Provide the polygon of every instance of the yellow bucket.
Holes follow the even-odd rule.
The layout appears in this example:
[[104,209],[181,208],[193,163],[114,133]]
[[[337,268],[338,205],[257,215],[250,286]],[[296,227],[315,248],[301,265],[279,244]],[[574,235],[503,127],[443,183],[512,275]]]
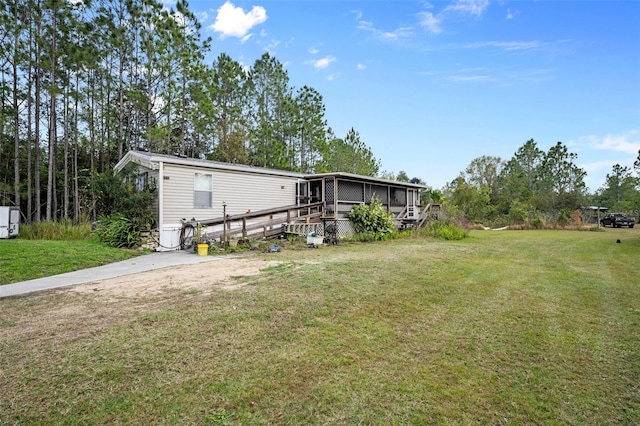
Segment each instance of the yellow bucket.
[[198,256],[208,256],[208,251],[209,247],[208,244],[205,243],[197,244]]

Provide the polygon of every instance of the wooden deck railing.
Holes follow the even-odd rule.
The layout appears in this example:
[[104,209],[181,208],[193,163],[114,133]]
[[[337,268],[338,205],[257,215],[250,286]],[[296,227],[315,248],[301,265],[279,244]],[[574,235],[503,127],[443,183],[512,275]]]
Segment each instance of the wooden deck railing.
[[[419,217],[418,228],[423,226],[429,221],[434,219],[438,219],[438,215],[440,206],[440,204],[436,204],[428,203],[420,214]],[[434,207],[437,207],[438,209],[435,213],[434,211]]]
[[[229,238],[239,237],[245,239],[250,235],[261,235],[265,237],[273,236],[282,233],[282,225],[295,221],[310,221],[324,216],[325,206],[325,202],[318,202],[314,203],[301,205],[292,205],[246,213],[210,219],[198,220],[197,222],[208,227],[212,227],[223,228],[211,231],[207,231],[207,237],[214,239],[219,238],[225,240]],[[263,232],[251,232],[260,230]]]

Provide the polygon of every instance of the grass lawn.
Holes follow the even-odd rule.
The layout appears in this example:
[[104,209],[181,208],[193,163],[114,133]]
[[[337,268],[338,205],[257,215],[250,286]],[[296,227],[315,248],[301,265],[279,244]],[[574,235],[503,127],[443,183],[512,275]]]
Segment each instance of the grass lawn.
[[453,242],[417,238],[260,255],[283,262],[255,277],[236,277],[248,284],[234,291],[192,292],[162,296],[105,299],[96,294],[53,292],[0,300],[0,424],[343,424],[417,425],[448,424],[640,424],[640,231],[607,229],[603,232],[551,231],[472,231],[469,239]]
[[12,239],[8,240],[0,240],[0,285],[21,281],[39,278],[101,265],[126,259],[138,255],[139,252],[108,247],[98,242],[87,240],[76,240],[70,241]]

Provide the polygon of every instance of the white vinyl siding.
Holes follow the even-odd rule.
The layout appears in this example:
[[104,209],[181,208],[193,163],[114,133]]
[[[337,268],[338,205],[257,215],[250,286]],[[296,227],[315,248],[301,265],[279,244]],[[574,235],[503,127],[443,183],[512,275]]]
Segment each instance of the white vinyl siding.
[[221,203],[225,201],[227,205],[227,213],[232,215],[244,213],[249,209],[254,211],[296,204],[296,178],[226,171],[214,171],[214,186],[216,190],[215,203]]
[[[296,204],[296,184],[298,179],[294,177],[278,176],[255,173],[191,167],[164,163],[163,180],[164,198],[163,202],[164,206],[162,222],[166,224],[179,224],[182,218],[202,220],[222,217],[223,213],[222,202],[226,203],[226,213],[232,215],[245,213],[249,210],[254,211]],[[212,178],[212,204],[210,208],[194,208],[194,179],[195,173],[210,174]]]

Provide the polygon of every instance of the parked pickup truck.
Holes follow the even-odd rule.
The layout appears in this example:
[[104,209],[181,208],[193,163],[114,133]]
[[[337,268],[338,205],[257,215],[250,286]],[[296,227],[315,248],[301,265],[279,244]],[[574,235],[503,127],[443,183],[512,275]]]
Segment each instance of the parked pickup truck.
[[629,216],[624,213],[609,213],[603,217],[600,221],[602,226],[610,226],[615,228],[619,228],[624,226],[628,226],[629,228],[633,228],[635,224],[635,217]]

